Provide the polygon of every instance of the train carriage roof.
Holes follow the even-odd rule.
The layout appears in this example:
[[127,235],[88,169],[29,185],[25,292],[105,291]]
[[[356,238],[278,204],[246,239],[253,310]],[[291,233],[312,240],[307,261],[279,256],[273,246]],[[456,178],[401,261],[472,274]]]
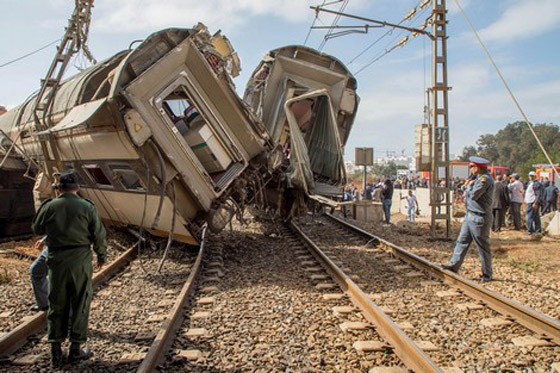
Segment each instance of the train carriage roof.
[[[150,35],[135,49],[122,51],[98,63],[63,81],[57,90],[53,105],[52,114],[53,124],[57,123],[73,108],[78,105],[89,102],[110,73],[114,70],[115,78],[111,85],[110,97],[119,93],[119,89],[127,84],[188,37],[197,32],[195,29],[171,28],[156,32]],[[0,129],[7,133],[11,131],[14,126],[33,122],[33,109],[37,96],[37,91],[20,105],[12,109],[0,117]]]

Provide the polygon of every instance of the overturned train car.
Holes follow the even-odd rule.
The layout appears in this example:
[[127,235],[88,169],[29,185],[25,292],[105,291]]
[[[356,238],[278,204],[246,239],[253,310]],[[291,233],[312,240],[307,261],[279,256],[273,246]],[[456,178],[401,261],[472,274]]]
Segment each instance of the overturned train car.
[[245,90],[244,99],[262,120],[273,140],[282,146],[285,156],[289,161],[285,180],[286,188],[295,188],[304,191],[306,195],[323,202],[336,197],[341,197],[343,186],[346,182],[343,154],[357,111],[359,99],[356,93],[357,83],[350,71],[336,58],[303,46],[287,46],[272,51],[267,54],[253,73]]
[[[81,194],[95,203],[104,221],[109,224],[141,226],[155,235],[167,236],[171,231],[174,239],[185,243],[196,244],[205,221],[214,231],[223,228],[235,210],[257,198],[267,176],[281,163],[281,154],[262,123],[236,94],[229,74],[238,67],[237,60],[226,39],[215,40],[203,26],[192,29],[169,29],[154,33],[133,50],[123,51],[67,80],[58,87],[48,122],[48,129],[40,131],[35,129],[33,117],[35,95],[18,107],[0,117],[3,152],[15,161],[22,175],[22,161],[34,160],[39,164],[47,163],[49,172],[73,169],[80,174]],[[5,195],[0,203],[7,203]],[[47,158],[42,149],[47,149]]]

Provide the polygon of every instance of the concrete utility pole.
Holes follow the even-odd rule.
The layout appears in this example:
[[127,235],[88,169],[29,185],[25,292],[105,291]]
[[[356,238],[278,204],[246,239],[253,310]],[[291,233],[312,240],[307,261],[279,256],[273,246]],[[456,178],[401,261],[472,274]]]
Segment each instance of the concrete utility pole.
[[[438,219],[446,222],[446,237],[450,238],[451,218],[451,208],[449,154],[448,93],[447,58],[447,13],[446,0],[432,0],[432,20],[433,68],[430,112],[431,116],[430,129],[431,144],[430,155],[431,165],[430,176],[431,231],[434,235]],[[439,185],[441,180],[444,185]]]

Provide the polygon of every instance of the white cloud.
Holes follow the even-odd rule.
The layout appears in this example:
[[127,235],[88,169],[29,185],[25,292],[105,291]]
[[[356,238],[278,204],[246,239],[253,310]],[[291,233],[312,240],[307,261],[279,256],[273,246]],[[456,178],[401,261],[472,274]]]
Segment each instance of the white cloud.
[[507,8],[498,20],[480,31],[483,40],[514,41],[524,38],[529,38],[540,35],[560,27],[560,0],[518,0],[514,4]]
[[[448,0],[449,17],[452,17],[460,13],[460,10],[454,0]],[[459,5],[460,3],[461,8],[465,9],[472,4],[473,0],[459,0]]]
[[257,0],[162,0],[158,1],[148,0],[120,0],[116,2],[107,0],[98,0],[96,4],[96,25],[100,31],[111,32],[129,32],[158,29],[163,27],[176,26],[190,27],[200,21],[208,25],[215,27],[227,28],[241,25],[249,21],[252,16],[275,16],[291,22],[297,22],[304,21],[309,15],[308,3],[300,0],[269,0],[265,1]]

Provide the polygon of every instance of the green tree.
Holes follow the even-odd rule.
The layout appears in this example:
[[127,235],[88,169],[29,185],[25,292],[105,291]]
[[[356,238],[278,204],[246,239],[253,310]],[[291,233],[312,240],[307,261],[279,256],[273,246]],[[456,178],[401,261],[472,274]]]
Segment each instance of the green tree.
[[[480,136],[476,143],[477,147],[471,146],[466,147],[463,151],[463,159],[475,154],[487,159],[496,165],[507,166],[513,171],[525,173],[532,169],[532,164],[543,163],[548,163],[536,141],[530,131],[525,122],[518,121],[509,124],[495,134],[485,134]],[[533,128],[545,148],[551,155],[553,162],[560,162],[558,156],[560,153],[560,127],[553,124],[536,124]]]
[[477,149],[476,147],[471,145],[472,146],[468,146],[463,149],[463,154],[458,158],[462,161],[467,162],[471,156],[477,156],[478,154]]

